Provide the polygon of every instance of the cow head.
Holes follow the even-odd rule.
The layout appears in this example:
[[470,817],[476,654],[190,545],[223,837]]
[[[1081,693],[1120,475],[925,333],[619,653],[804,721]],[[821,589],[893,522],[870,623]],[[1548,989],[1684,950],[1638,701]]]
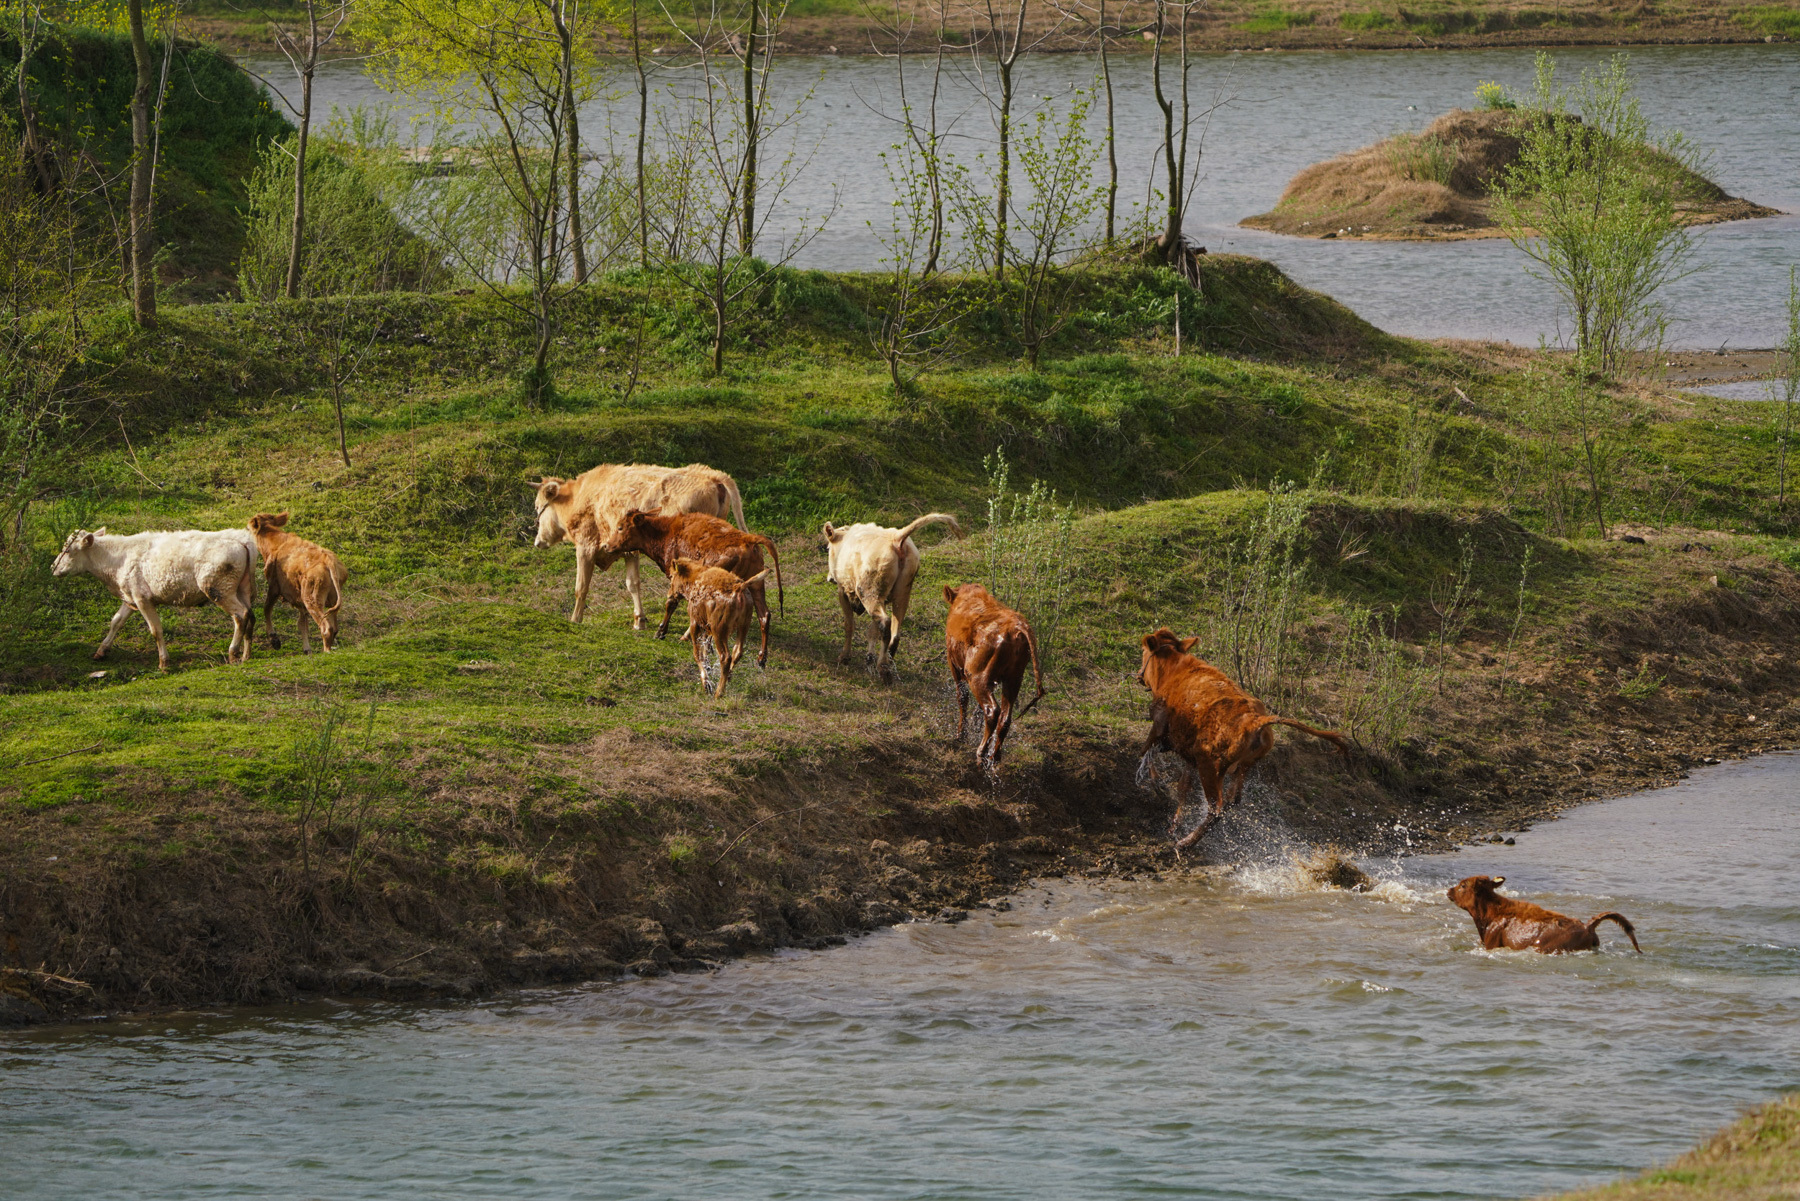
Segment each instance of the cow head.
[[1506,881],[1504,876],[1491,877],[1477,874],[1464,879],[1447,890],[1447,897],[1459,907],[1472,914],[1481,902],[1490,902],[1498,899],[1496,889]]
[[642,549],[648,544],[645,539],[654,535],[654,514],[640,509],[629,509],[623,513],[602,549],[615,555],[630,549]]
[[1142,639],[1143,650],[1138,683],[1153,691],[1169,666],[1186,656],[1199,641],[1198,637],[1179,638],[1165,626]]
[[677,558],[671,565],[669,576],[669,593],[671,597],[682,594],[683,590],[703,571],[705,565],[698,561],[686,558]]
[[255,535],[271,534],[288,523],[289,514],[286,510],[278,514],[258,514],[252,517],[247,524],[247,528]]
[[97,538],[107,534],[105,526],[94,531],[76,530],[68,536],[52,568],[52,575],[58,578],[88,570],[87,557]]
[[557,500],[567,498],[572,492],[566,481],[551,477],[545,479],[538,486],[534,504],[538,517],[538,531],[533,545],[538,548],[553,547],[568,538],[568,533],[555,504]]

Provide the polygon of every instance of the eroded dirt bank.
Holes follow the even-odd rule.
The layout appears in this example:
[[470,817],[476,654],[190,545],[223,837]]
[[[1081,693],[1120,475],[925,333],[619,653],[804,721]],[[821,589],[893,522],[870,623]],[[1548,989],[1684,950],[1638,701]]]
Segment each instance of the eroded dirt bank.
[[[996,783],[945,740],[898,736],[850,760],[813,757],[798,745],[777,767],[739,778],[729,764],[648,736],[621,733],[573,752],[591,762],[597,788],[583,798],[551,798],[516,780],[423,779],[431,804],[361,857],[348,851],[349,828],[328,826],[303,863],[293,819],[226,795],[175,794],[148,779],[133,810],[75,804],[20,817],[0,858],[0,1019],[12,1024],[147,1008],[276,1001],[317,995],[472,996],[498,988],[702,969],[736,955],[784,946],[825,947],[848,933],[908,919],[946,920],[1043,875],[1168,873],[1206,862],[1206,851],[1177,863],[1164,833],[1170,802],[1136,785],[1137,746],[1064,717],[1033,718],[1020,728],[1017,756]],[[1649,610],[1605,608],[1508,656],[1498,640],[1467,639],[1434,702],[1431,738],[1408,743],[1399,763],[1360,757],[1348,765],[1287,734],[1261,769],[1260,820],[1282,822],[1303,839],[1367,851],[1438,849],[1520,828],[1577,803],[1669,783],[1701,763],[1800,743],[1800,579],[1772,561],[1668,534],[1679,545],[1621,544],[1618,554],[1684,554],[1700,582]],[[105,824],[108,850],[90,854],[86,823]]]

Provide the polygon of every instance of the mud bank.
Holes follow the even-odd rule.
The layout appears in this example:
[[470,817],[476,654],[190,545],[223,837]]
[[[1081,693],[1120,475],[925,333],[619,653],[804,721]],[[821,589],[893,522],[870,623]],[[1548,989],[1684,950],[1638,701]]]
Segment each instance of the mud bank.
[[590,762],[596,791],[583,799],[550,797],[520,781],[425,778],[429,804],[359,852],[349,821],[325,822],[303,849],[292,819],[230,796],[167,791],[148,779],[131,809],[78,803],[15,817],[0,863],[0,1021],[15,1024],[137,1010],[340,996],[465,997],[510,987],[704,970],[730,957],[782,947],[825,948],[859,931],[908,920],[952,921],[1040,876],[1178,874],[1209,862],[1236,822],[1369,853],[1439,850],[1521,829],[1576,804],[1672,782],[1696,765],[1800,743],[1800,669],[1792,649],[1800,624],[1800,581],[1778,564],[1734,552],[1729,537],[1677,532],[1610,547],[1617,555],[1682,554],[1703,577],[1692,591],[1645,610],[1607,608],[1508,655],[1472,637],[1447,671],[1431,739],[1411,741],[1393,761],[1362,756],[1347,765],[1300,740],[1282,741],[1260,770],[1243,809],[1184,862],[1173,857],[1165,830],[1171,802],[1136,785],[1137,744],[1063,716],[1021,726],[1014,760],[994,781],[947,740],[898,735],[855,756],[794,753],[748,777],[666,738],[622,733],[570,752]]

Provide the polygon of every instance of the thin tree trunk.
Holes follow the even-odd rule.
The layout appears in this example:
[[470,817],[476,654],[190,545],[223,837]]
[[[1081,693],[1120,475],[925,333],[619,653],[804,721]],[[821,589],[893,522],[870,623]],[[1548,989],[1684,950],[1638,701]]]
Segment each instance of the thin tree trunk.
[[1108,166],[1108,183],[1106,197],[1104,238],[1109,247],[1116,241],[1116,203],[1118,188],[1118,172],[1116,154],[1114,94],[1110,72],[1105,0],[1099,0],[1099,51],[1106,103],[1106,142]]
[[946,15],[944,2],[940,0],[938,7],[939,17],[933,79],[928,117],[929,121],[928,139],[924,151],[928,182],[931,194],[932,223],[926,260],[920,278],[928,278],[937,271],[944,239],[944,210],[937,111],[941,87],[943,60],[946,42],[945,33]]
[[1157,243],[1157,249],[1166,260],[1172,255],[1181,235],[1180,201],[1181,171],[1177,159],[1173,104],[1165,94],[1162,76],[1162,55],[1166,24],[1164,4],[1159,0],[1156,12],[1157,22],[1152,57],[1153,92],[1155,100],[1163,116],[1163,131],[1162,146],[1168,183],[1165,228]]
[[740,213],[740,253],[747,258],[753,256],[756,226],[757,157],[760,134],[755,72],[759,16],[762,0],[750,0],[747,34],[743,50],[744,57],[743,72],[745,150],[744,155],[742,198]]
[[19,58],[16,81],[23,137],[23,148],[32,162],[38,177],[40,192],[46,196],[56,188],[57,177],[38,131],[36,108],[29,89],[29,65],[36,46],[37,23],[35,15],[29,18],[22,14],[20,23]]
[[302,97],[294,180],[294,200],[290,252],[285,285],[285,294],[289,299],[298,297],[304,241],[306,170],[312,108],[312,92],[319,45],[316,8],[316,0],[307,0],[308,38],[301,71]]
[[131,264],[134,319],[141,328],[152,329],[156,326],[156,297],[152,258],[153,182],[154,152],[151,139],[149,103],[153,73],[145,35],[141,0],[127,0],[131,40],[136,70],[136,83],[131,103],[133,158],[130,196]]
[[575,282],[584,285],[589,277],[580,191],[581,175],[580,138],[573,84],[574,37],[568,19],[564,0],[558,0],[552,10],[560,43],[562,99],[567,138],[569,203],[568,208],[569,240],[573,255]]
[[341,364],[334,364],[332,380],[340,453],[343,464],[348,468],[352,465],[347,449],[342,390],[342,378]]
[[648,115],[648,84],[642,56],[639,5],[639,0],[631,0],[633,63],[637,81],[639,100],[635,162],[639,249],[641,267],[648,268],[650,264],[648,233],[645,163]]

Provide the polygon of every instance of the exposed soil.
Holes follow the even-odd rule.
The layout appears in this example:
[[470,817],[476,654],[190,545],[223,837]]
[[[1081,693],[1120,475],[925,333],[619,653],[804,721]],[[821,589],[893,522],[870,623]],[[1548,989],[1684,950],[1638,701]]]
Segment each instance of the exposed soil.
[[[1136,785],[1137,746],[1096,737],[1069,718],[1036,715],[1020,728],[1014,760],[996,782],[970,766],[966,749],[905,736],[841,762],[796,753],[779,768],[740,778],[727,762],[644,735],[616,734],[599,745],[550,752],[584,762],[594,791],[573,799],[542,796],[521,779],[420,776],[430,803],[359,861],[347,849],[356,831],[330,825],[303,866],[292,818],[229,796],[178,792],[147,778],[132,807],[78,803],[15,817],[0,863],[0,1022],[56,1020],[135,1009],[347,995],[411,998],[477,995],[497,988],[701,970],[736,955],[783,946],[827,947],[853,932],[905,920],[950,920],[1039,876],[1178,873],[1207,862],[1206,847],[1178,862],[1165,832],[1171,802]],[[1694,766],[1800,743],[1800,578],[1721,533],[1629,531],[1607,554],[1642,557],[1669,581],[1668,600],[1647,611],[1605,610],[1511,655],[1499,641],[1468,639],[1449,668],[1428,742],[1409,744],[1399,763],[1360,757],[1346,765],[1308,739],[1284,738],[1261,769],[1258,807],[1305,839],[1364,851],[1437,850],[1523,828],[1577,803],[1673,782]]]
[[[1457,110],[1437,118],[1421,134],[1401,134],[1301,170],[1290,182],[1273,211],[1245,218],[1240,225],[1293,236],[1381,240],[1442,241],[1502,237],[1490,194],[1520,154],[1519,112]],[[1781,215],[1780,211],[1732,196],[1705,178],[1686,172],[1677,212],[1686,225],[1702,225]]]

